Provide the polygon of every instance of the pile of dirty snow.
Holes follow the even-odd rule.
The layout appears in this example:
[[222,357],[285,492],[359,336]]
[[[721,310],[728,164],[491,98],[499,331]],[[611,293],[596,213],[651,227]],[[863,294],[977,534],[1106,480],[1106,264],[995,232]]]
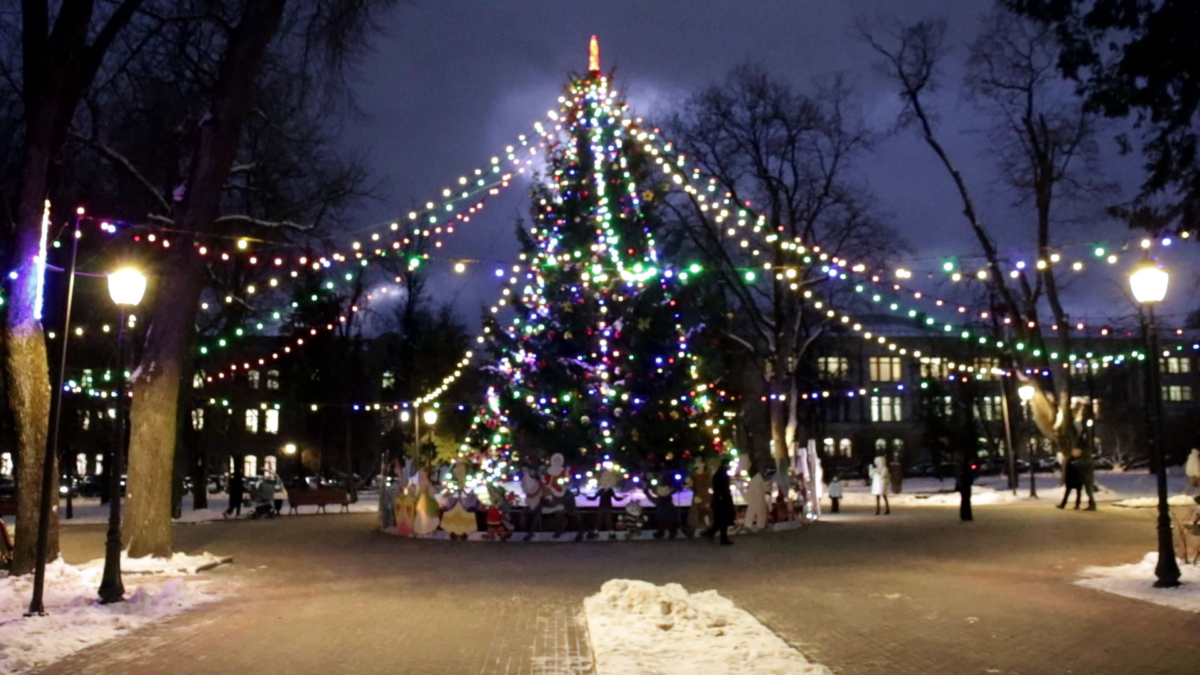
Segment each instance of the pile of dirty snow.
[[709,673],[738,673],[742,675],[831,675],[827,668],[809,661],[746,611],[737,608],[733,602],[712,590],[691,594],[678,583],[659,586],[643,581],[617,579],[606,582],[599,592],[584,601],[584,611],[594,655],[597,675],[697,675]]
[[1175,588],[1157,588],[1153,586],[1158,556],[1156,552],[1150,552],[1138,563],[1106,567],[1087,567],[1080,572],[1082,578],[1074,582],[1079,585],[1182,610],[1200,613],[1200,566],[1190,565],[1177,561],[1182,574],[1180,586]]
[[7,578],[0,572],[0,675],[13,675],[47,665],[89,646],[115,638],[130,631],[216,599],[220,593],[214,582],[185,576],[222,560],[207,553],[196,556],[178,554],[170,559],[122,559],[127,601],[111,605],[99,605],[97,593],[103,573],[103,560],[96,560],[77,567],[66,564],[61,558],[46,565],[44,604],[47,616],[25,618],[31,595],[33,574]]
[[[1155,495],[1154,497],[1144,497],[1123,499],[1113,503],[1114,506],[1130,508],[1156,508],[1158,505],[1158,499]],[[1193,497],[1180,494],[1169,496],[1167,501],[1169,506],[1178,507],[1194,506],[1198,504]]]

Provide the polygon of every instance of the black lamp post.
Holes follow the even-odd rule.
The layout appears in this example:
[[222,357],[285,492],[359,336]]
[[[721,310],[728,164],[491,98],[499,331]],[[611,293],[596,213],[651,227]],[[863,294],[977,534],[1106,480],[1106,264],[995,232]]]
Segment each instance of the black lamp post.
[[118,398],[116,408],[116,438],[111,446],[108,460],[109,474],[110,509],[105,551],[105,561],[99,596],[104,605],[124,601],[124,591],[120,565],[121,543],[120,539],[121,503],[120,480],[125,438],[126,402],[127,397],[124,373],[126,365],[126,332],[127,324],[126,309],[140,303],[146,288],[146,278],[135,270],[127,268],[108,275],[109,292],[113,300],[120,308],[120,322],[118,336]]
[[1146,402],[1149,412],[1150,423],[1147,430],[1147,442],[1152,460],[1157,468],[1158,516],[1157,523],[1158,545],[1158,560],[1155,570],[1156,580],[1153,586],[1161,588],[1178,586],[1181,573],[1175,560],[1173,536],[1170,520],[1165,459],[1159,436],[1161,401],[1160,370],[1159,360],[1161,356],[1154,307],[1165,298],[1170,274],[1148,261],[1129,275],[1131,289],[1136,300],[1147,309],[1145,332],[1148,366],[1148,381],[1149,398]]

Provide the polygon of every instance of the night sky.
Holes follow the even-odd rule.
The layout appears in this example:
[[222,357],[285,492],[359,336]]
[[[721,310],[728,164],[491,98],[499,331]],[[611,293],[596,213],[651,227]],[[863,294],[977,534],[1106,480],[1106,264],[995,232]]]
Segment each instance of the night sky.
[[[394,220],[412,208],[437,197],[455,178],[483,165],[553,108],[569,73],[585,70],[588,37],[594,33],[600,38],[603,70],[616,67],[616,82],[638,114],[650,118],[694,90],[719,81],[736,64],[753,60],[802,91],[816,78],[842,72],[851,78],[868,121],[882,132],[892,127],[899,102],[891,86],[873,71],[874,55],[853,36],[855,18],[888,12],[906,22],[935,16],[948,20],[951,52],[937,99],[943,142],[968,180],[985,219],[1009,255],[1030,259],[1033,211],[1014,204],[1014,196],[997,182],[981,132],[988,122],[960,92],[966,51],[991,0],[758,0],[754,2],[637,2],[628,0],[599,2],[508,0],[501,2],[414,0],[395,9],[355,76],[353,87],[361,113],[345,124],[344,143],[368,157],[384,197],[359,214],[363,224]],[[920,259],[903,263],[916,271],[937,269],[944,257],[979,253],[947,174],[912,130],[886,138],[860,170],[892,225],[908,238]],[[507,261],[515,258],[514,219],[527,213],[526,185],[516,185],[488,203],[483,216],[449,236],[436,257]],[[1089,263],[1088,271],[1072,276],[1067,295],[1073,317],[1098,324],[1132,313],[1123,291],[1131,255],[1116,265],[1096,264],[1088,248],[1068,251]],[[431,289],[437,298],[455,301],[459,312],[474,326],[479,307],[496,299],[495,264],[473,264],[466,275],[453,274],[451,261],[431,263]],[[1106,219],[1098,202],[1073,208],[1057,239],[1063,243],[1134,240],[1122,224]],[[1105,177],[1123,185],[1123,196],[1131,196],[1139,178],[1137,158],[1119,158],[1112,142],[1105,140]],[[1191,274],[1178,274],[1164,314],[1191,308]],[[1169,250],[1165,260],[1179,270],[1188,251]],[[936,283],[918,272],[915,285],[933,292]]]

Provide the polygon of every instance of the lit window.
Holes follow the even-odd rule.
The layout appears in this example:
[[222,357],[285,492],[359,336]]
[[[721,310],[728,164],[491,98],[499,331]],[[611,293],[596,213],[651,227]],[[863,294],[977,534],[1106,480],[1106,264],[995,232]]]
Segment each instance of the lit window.
[[1170,373],[1191,373],[1191,361],[1189,357],[1168,357],[1161,359],[1161,368],[1163,372]]
[[193,429],[198,431],[204,428],[204,408],[196,408],[191,412],[191,417]]
[[902,380],[901,365],[901,357],[869,357],[869,372],[871,381],[882,382],[896,382]]
[[948,378],[948,362],[940,358],[923,358],[920,364],[920,374],[923,379],[939,380]]
[[243,459],[243,475],[247,477],[257,476],[257,457],[253,455],[246,455]]
[[265,433],[278,434],[279,430],[279,423],[280,411],[276,409],[269,409],[265,411],[264,426]]
[[892,445],[895,457],[902,457],[903,455],[905,444],[903,439],[897,438],[892,440]]
[[245,427],[248,432],[257,434],[259,426],[259,411],[256,409],[247,409],[245,412]]
[[80,419],[81,425],[82,430],[87,431],[90,427],[90,416],[87,411],[83,411]]
[[870,398],[871,422],[895,422],[902,421],[902,398],[890,396],[874,396]]
[[391,371],[386,371],[382,374],[381,383],[381,388],[386,389],[393,389],[395,385],[395,374]]
[[980,357],[975,360],[975,366],[978,372],[984,375],[986,379],[992,379],[996,376],[991,372],[999,368],[999,360],[994,357]]
[[1173,402],[1184,402],[1192,400],[1192,387],[1189,385],[1171,385],[1162,387],[1162,396],[1163,400]]
[[1002,402],[1000,396],[984,396],[979,399],[979,405],[980,417],[985,421],[997,421],[1003,418]]
[[849,374],[848,361],[847,357],[833,356],[823,356],[817,358],[818,376],[823,379],[837,380],[846,378]]
[[275,456],[271,455],[264,458],[264,473],[268,473],[273,475],[277,475],[277,460]]
[[842,456],[847,458],[852,456],[852,447],[850,439],[844,438],[839,441],[839,454]]
[[75,476],[85,476],[87,473],[87,455],[84,453],[79,453],[76,455],[75,468]]
[[96,454],[94,457],[94,475],[100,476],[103,472],[103,454]]
[[823,441],[823,449],[826,457],[833,456],[835,451],[835,439],[831,438],[824,438]]
[[874,444],[875,448],[876,455],[886,454],[887,448],[887,440],[880,438],[876,439]]
[[266,388],[270,390],[279,390],[279,378],[280,374],[278,370],[268,370],[267,375]]
[[0,453],[0,475],[7,476],[11,476],[14,470],[13,466],[12,455],[10,452]]
[[247,379],[250,389],[259,389],[259,384],[260,376],[259,371],[255,370],[251,370],[247,372]]
[[195,373],[193,377],[193,389],[200,389],[204,387],[204,384],[206,375],[204,371],[200,370]]

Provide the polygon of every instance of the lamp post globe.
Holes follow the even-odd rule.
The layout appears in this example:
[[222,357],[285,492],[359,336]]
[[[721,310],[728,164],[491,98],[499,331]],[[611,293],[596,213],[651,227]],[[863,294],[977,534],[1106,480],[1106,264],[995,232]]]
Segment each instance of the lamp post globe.
[[108,288],[111,299],[119,306],[137,306],[143,298],[147,284],[147,278],[136,270],[131,268],[125,268],[108,275]]
[[1146,369],[1148,400],[1146,401],[1147,411],[1146,439],[1152,464],[1156,470],[1158,501],[1157,533],[1158,537],[1158,559],[1156,565],[1154,586],[1159,588],[1179,586],[1181,573],[1175,558],[1173,529],[1171,525],[1168,501],[1166,473],[1166,459],[1163,452],[1159,427],[1161,409],[1160,360],[1161,354],[1158,338],[1158,329],[1154,313],[1155,306],[1164,300],[1169,282],[1169,273],[1147,260],[1129,275],[1130,287],[1134,297],[1146,310],[1144,329],[1146,356]]
[[434,410],[428,410],[423,413],[423,420],[426,424],[431,425],[435,424],[438,418],[438,413]]
[[284,454],[291,456],[297,452],[297,447],[295,443],[288,443],[284,445],[283,450]]
[[1035,392],[1035,386],[1027,384],[1019,387],[1018,392],[1019,397],[1022,401],[1027,403],[1033,399]]

